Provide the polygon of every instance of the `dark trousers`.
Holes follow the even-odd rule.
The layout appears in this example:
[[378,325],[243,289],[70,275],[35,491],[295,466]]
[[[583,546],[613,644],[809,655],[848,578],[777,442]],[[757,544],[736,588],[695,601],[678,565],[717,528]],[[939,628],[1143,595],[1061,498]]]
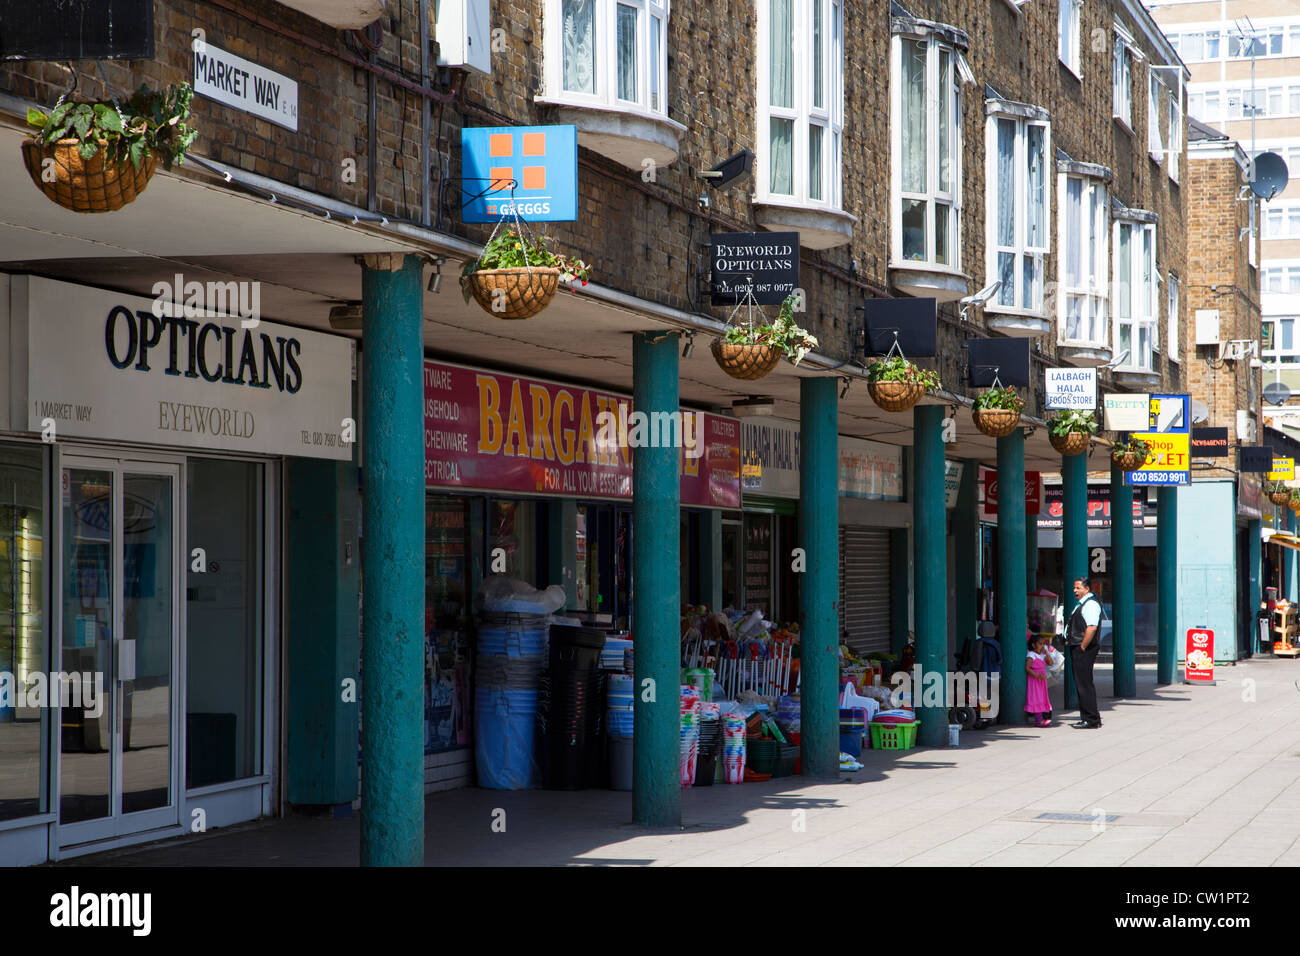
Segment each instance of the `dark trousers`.
[[1098,710],[1097,697],[1093,676],[1094,665],[1099,653],[1100,645],[1099,640],[1093,640],[1086,650],[1077,645],[1070,646],[1071,661],[1078,700],[1081,720],[1093,724],[1100,723],[1100,715]]

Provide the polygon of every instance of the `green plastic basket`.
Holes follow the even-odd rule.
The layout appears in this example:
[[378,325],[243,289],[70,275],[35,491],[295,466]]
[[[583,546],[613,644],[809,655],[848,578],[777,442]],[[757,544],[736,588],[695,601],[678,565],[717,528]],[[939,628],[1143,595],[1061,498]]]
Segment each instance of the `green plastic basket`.
[[746,766],[755,773],[772,774],[777,766],[780,755],[778,742],[774,740],[755,738],[747,739]]
[[905,724],[896,724],[874,723],[870,724],[872,748],[882,750],[909,750],[914,748],[918,723],[914,722]]

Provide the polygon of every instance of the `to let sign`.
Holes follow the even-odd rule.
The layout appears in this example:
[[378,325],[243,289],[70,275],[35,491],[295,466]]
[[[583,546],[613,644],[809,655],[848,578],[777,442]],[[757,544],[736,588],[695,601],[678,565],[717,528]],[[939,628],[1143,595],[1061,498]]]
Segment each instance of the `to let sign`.
[[1128,483],[1132,485],[1190,485],[1190,437],[1188,433],[1151,432],[1134,434],[1134,437],[1146,442],[1150,448],[1149,457],[1141,469],[1127,473]]
[[1212,629],[1204,628],[1189,628],[1186,633],[1185,664],[1185,681],[1189,683],[1212,683],[1214,678],[1214,633]]
[[1081,410],[1092,410],[1096,408],[1097,388],[1097,373],[1095,369],[1057,368],[1048,368],[1046,372],[1046,407],[1050,409]]
[[712,236],[712,305],[733,305],[744,300],[746,289],[751,289],[755,300],[760,305],[780,304],[799,287],[799,234],[795,232],[764,232],[760,233],[719,233]]

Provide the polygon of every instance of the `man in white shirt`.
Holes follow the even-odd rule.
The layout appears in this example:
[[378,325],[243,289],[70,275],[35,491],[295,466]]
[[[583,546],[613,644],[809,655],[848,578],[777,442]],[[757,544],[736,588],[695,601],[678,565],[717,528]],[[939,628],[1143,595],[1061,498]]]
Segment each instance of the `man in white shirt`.
[[1095,729],[1101,726],[1093,675],[1093,670],[1100,648],[1099,627],[1102,613],[1100,602],[1092,592],[1090,578],[1077,578],[1073,583],[1073,589],[1078,603],[1068,622],[1067,636],[1081,719],[1070,726],[1079,729]]

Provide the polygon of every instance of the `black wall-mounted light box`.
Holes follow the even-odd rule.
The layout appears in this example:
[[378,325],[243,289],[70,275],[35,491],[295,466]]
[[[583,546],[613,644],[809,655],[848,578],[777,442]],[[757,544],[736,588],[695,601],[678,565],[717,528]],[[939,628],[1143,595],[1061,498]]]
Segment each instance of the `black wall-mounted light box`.
[[996,378],[1004,387],[1018,386],[1028,388],[1030,384],[1030,340],[1026,338],[977,338],[968,340],[969,364],[968,382],[973,387],[992,387]]
[[907,359],[936,356],[937,303],[934,298],[871,298],[864,302],[865,350],[866,355],[886,355],[894,344],[896,335],[900,350]]

